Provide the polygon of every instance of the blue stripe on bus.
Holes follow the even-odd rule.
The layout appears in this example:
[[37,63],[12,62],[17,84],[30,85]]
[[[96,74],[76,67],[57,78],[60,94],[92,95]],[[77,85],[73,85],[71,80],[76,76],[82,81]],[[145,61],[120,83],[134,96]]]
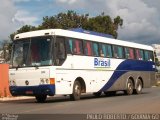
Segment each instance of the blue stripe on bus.
[[109,80],[99,91],[105,91],[109,89],[118,79],[120,77],[127,72],[132,71],[155,71],[155,68],[153,66],[155,65],[154,62],[150,61],[146,61],[130,60],[126,60],[122,62],[117,68],[114,72],[110,79]]
[[55,94],[55,85],[39,85],[37,86],[10,86],[10,91],[13,96],[24,95],[24,96],[26,95],[29,96],[27,95],[33,96],[42,94],[49,95],[51,96]]

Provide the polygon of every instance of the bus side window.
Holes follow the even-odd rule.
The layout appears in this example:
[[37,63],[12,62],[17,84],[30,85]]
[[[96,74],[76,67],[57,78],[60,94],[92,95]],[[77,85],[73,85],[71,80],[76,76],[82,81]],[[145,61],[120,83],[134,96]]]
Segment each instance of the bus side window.
[[83,54],[82,43],[82,41],[80,40],[74,40],[74,54],[81,55]]
[[129,48],[125,48],[125,58],[128,59],[129,59]]
[[105,44],[102,44],[102,50],[105,58],[106,56],[107,58],[106,48]]
[[69,47],[70,53],[73,53],[73,40],[71,39],[69,39],[68,43],[69,41]]
[[148,51],[144,51],[145,59],[147,61],[153,61],[153,57],[151,56],[153,56],[152,52]]
[[106,56],[110,58],[112,58],[112,49],[111,45],[108,45],[107,43],[106,48],[106,52],[107,50]]
[[133,48],[129,48],[130,59],[135,59],[134,50]]
[[117,46],[113,46],[113,48],[114,58],[118,58],[118,50]]
[[139,60],[144,60],[144,56],[143,51],[144,50],[136,49],[136,59]]
[[92,54],[92,46],[91,42],[87,41],[85,41],[84,44],[84,51],[85,55],[91,56]]
[[101,43],[99,45],[99,49],[100,57],[106,57],[105,50],[105,45]]
[[98,43],[93,43],[93,52],[94,56],[97,56],[98,58],[99,54]]
[[134,53],[134,49],[132,48],[125,48],[125,58],[128,59],[134,59],[135,58]]
[[149,61],[154,61],[154,56],[153,52],[149,51]]
[[144,59],[144,54],[143,50],[140,50],[140,54],[143,61],[145,58]]
[[114,55],[115,58],[123,58],[123,47],[114,45],[113,47]]
[[57,65],[61,65],[64,61],[66,57],[65,52],[65,45],[64,38],[57,38],[57,42],[56,51],[56,63]]
[[141,60],[141,58],[140,54],[139,49],[136,49],[136,58],[137,60]]
[[148,61],[149,59],[149,55],[148,51],[144,51],[145,60]]

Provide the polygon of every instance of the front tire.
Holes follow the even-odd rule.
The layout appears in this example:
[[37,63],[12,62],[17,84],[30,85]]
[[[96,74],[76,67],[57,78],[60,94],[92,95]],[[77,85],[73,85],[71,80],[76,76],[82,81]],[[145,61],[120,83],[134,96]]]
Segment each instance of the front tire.
[[127,95],[132,95],[133,94],[133,90],[134,86],[132,80],[130,78],[127,83],[127,87],[125,91],[123,92]]
[[47,95],[36,95],[35,97],[38,103],[44,103],[46,101]]
[[74,101],[79,100],[81,95],[82,88],[80,82],[79,81],[75,81],[73,87],[73,92],[70,96],[70,99]]
[[140,79],[138,79],[136,86],[135,90],[134,88],[134,93],[137,94],[141,94],[142,93],[142,89],[143,87],[142,83]]

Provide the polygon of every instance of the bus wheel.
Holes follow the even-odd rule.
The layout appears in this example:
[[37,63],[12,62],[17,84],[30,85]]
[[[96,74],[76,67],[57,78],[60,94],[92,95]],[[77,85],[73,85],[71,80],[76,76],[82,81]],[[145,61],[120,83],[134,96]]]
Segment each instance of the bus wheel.
[[75,101],[80,99],[81,93],[81,89],[82,91],[81,86],[81,85],[79,81],[75,81],[73,87],[73,92],[70,96],[70,99]]
[[136,89],[134,89],[134,93],[137,94],[141,94],[142,92],[142,86],[143,88],[141,80],[139,78],[136,85]]
[[107,96],[114,96],[116,93],[116,91],[106,91],[103,93]]
[[127,89],[124,91],[126,95],[132,95],[133,93],[133,83],[131,79],[129,79],[127,83]]
[[44,103],[46,101],[47,95],[39,95],[35,96],[35,97],[38,103]]
[[96,97],[100,97],[102,93],[103,92],[96,92],[92,94]]

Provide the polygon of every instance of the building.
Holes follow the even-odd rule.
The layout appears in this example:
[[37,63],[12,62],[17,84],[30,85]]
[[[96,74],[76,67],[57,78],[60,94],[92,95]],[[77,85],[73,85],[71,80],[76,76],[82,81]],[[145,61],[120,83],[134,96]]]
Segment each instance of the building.
[[154,44],[152,45],[156,52],[157,57],[160,62],[160,44]]
[[3,52],[4,51],[0,51],[0,63],[4,63]]

